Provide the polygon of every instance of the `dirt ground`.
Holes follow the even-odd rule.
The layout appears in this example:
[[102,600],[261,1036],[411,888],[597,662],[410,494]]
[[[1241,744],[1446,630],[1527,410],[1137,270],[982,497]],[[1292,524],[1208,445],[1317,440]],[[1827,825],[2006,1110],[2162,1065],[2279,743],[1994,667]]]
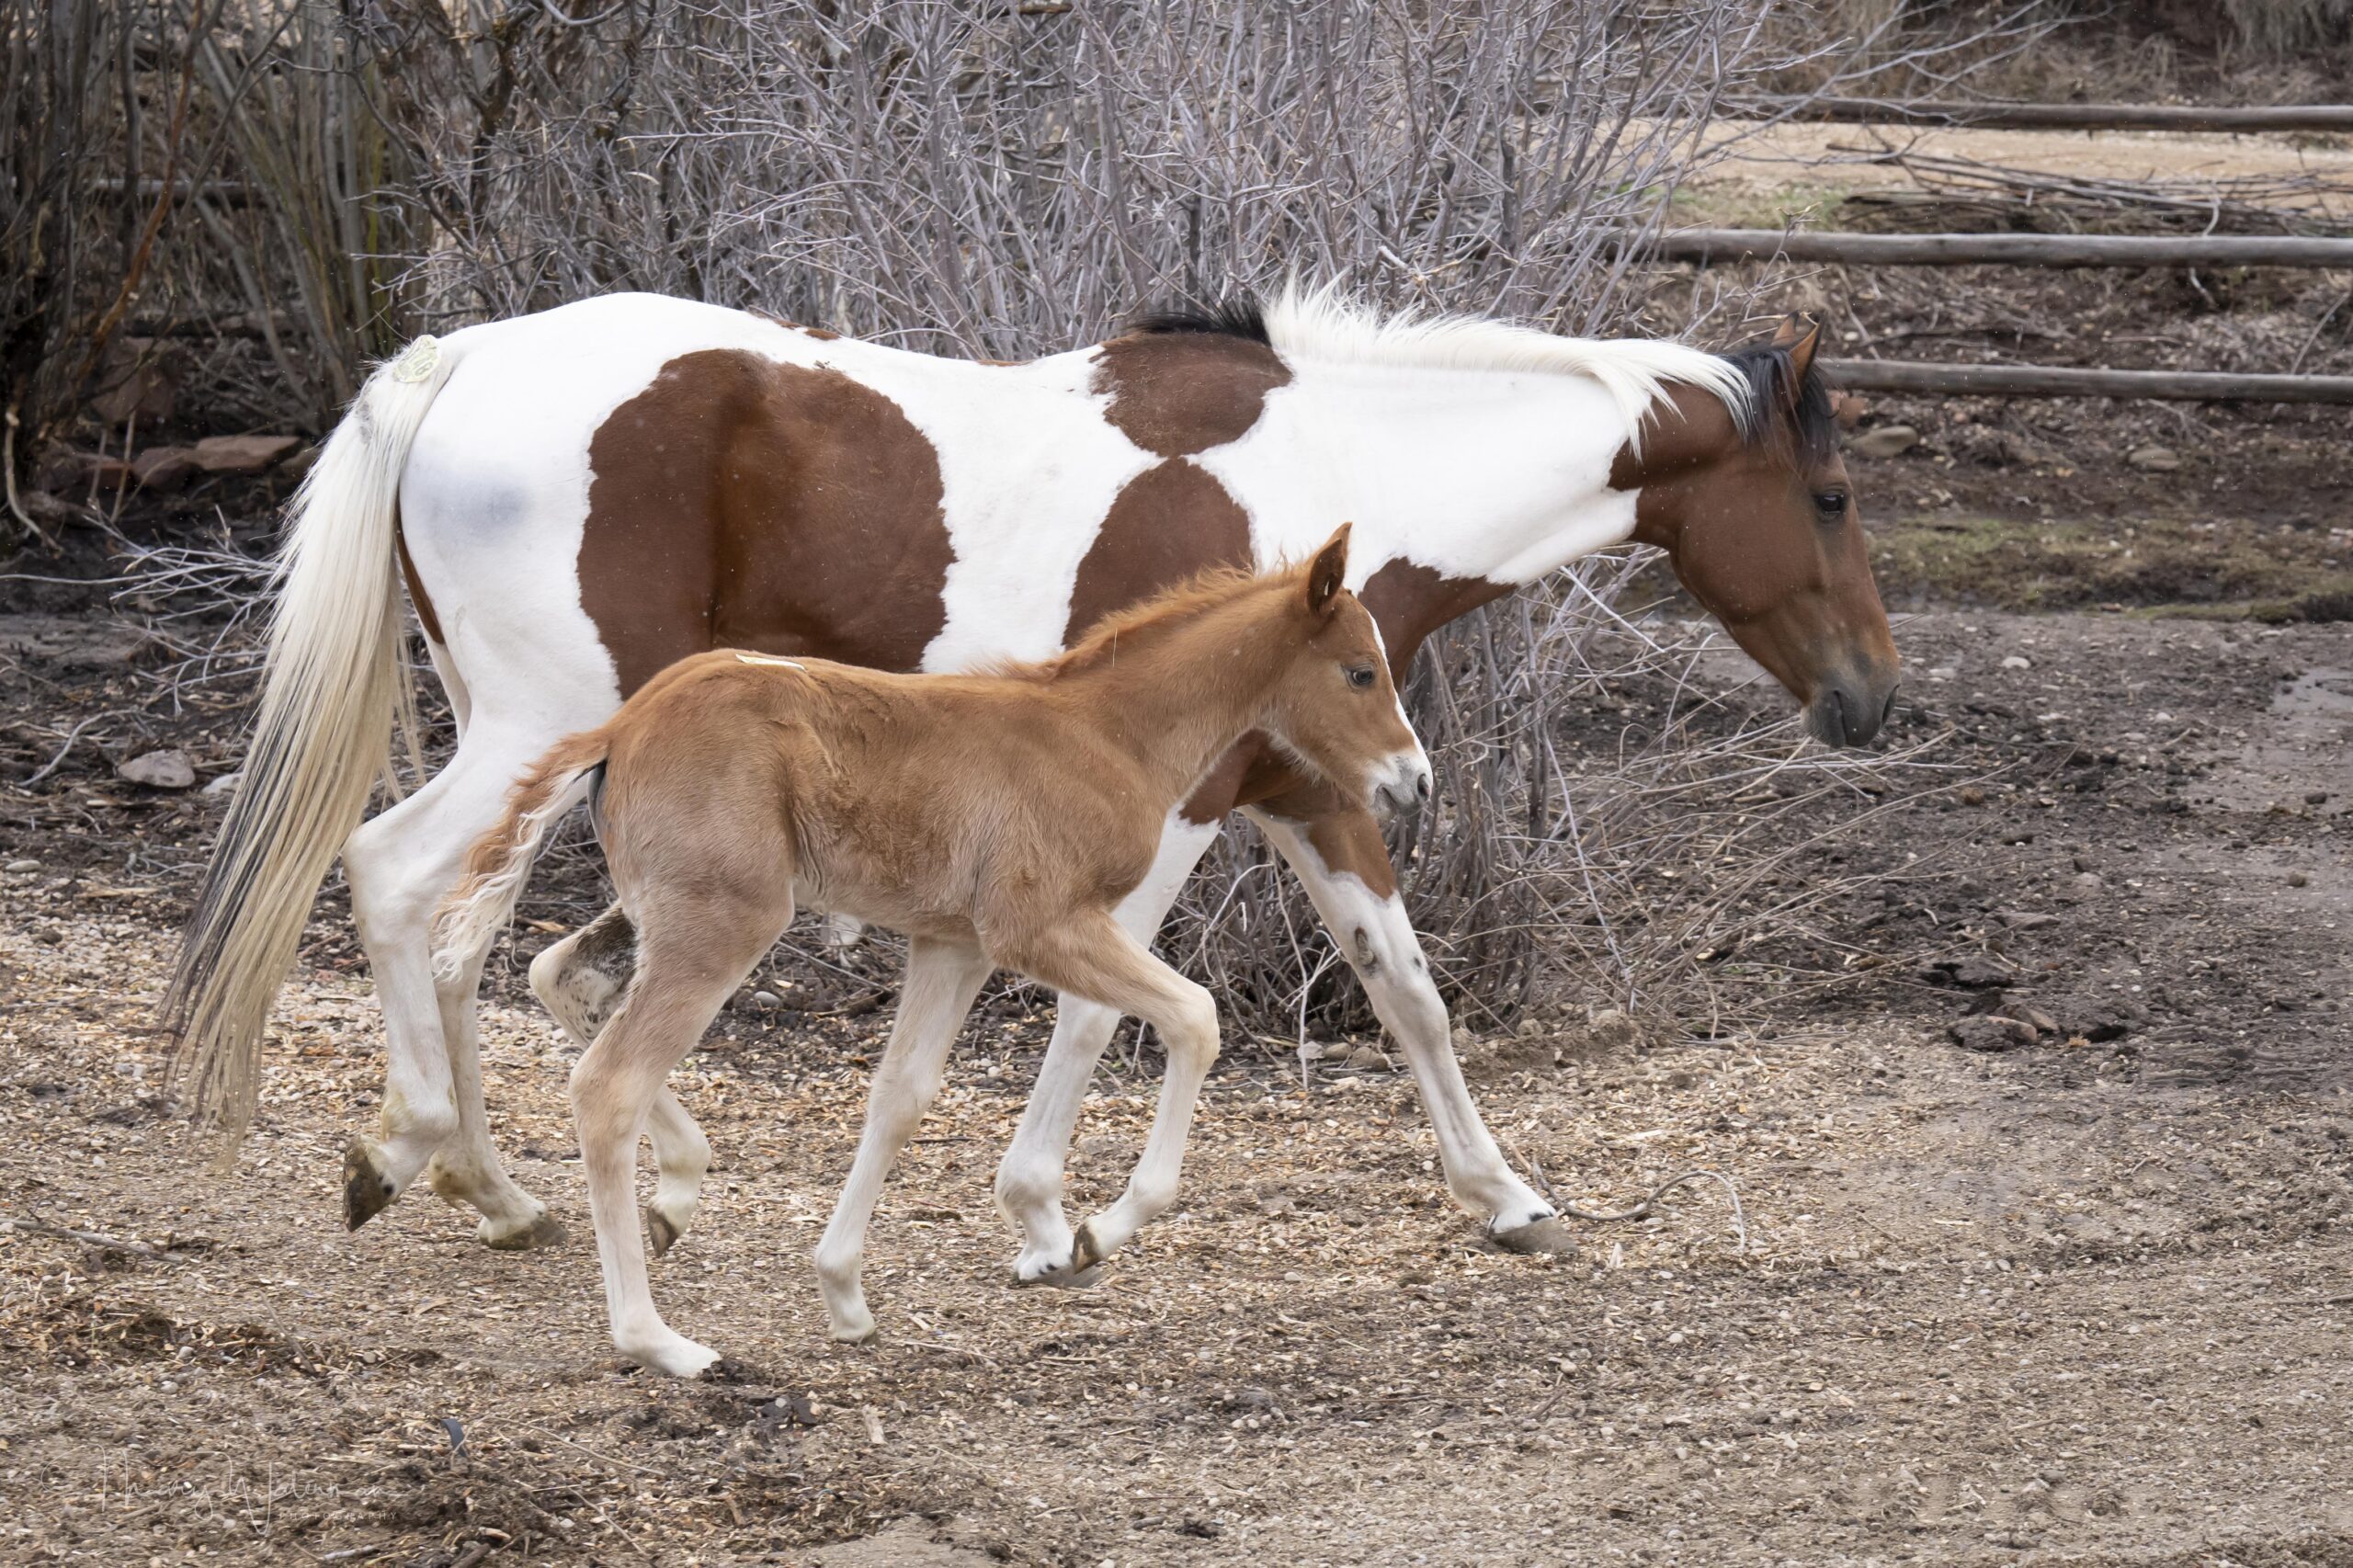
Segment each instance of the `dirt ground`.
[[[1848,831],[1792,874],[1860,878],[1821,911],[1822,967],[1849,964],[1853,985],[1776,997],[1731,953],[1717,965],[1742,1027],[1598,1028],[1564,995],[1522,1035],[1461,1041],[1491,1126],[1571,1196],[1613,1204],[1688,1166],[1732,1179],[1683,1188],[1649,1221],[1576,1227],[1574,1255],[1520,1258],[1491,1248],[1443,1195],[1432,1136],[1403,1074],[1234,1043],[1197,1121],[1184,1201],[1086,1290],[1016,1290],[989,1187],[1051,1018],[1001,994],[960,1045],[939,1107],[885,1196],[869,1257],[877,1342],[832,1346],[806,1261],[848,1159],[889,994],[819,976],[822,1011],[731,1012],[676,1080],[719,1152],[697,1227],[654,1273],[672,1321],[745,1364],[736,1382],[676,1386],[631,1372],[608,1351],[554,1030],[503,970],[483,1030],[494,1126],[513,1169],[572,1229],[563,1249],[499,1256],[421,1189],[354,1235],[340,1228],[340,1147],[378,1113],[381,1027],[338,899],[329,892],[272,1043],[265,1115],[231,1173],[214,1176],[165,1101],[149,1009],[235,752],[233,692],[157,699],[154,644],[83,584],[10,582],[0,608],[0,1562],[144,1562],[1035,1564],[1746,1562],[2320,1565],[2353,1562],[2353,1079],[2342,1019],[2353,912],[2353,556],[2342,412],[1875,399],[1856,437],[1902,424],[1912,444],[1852,464],[1909,673],[1890,744],[1930,741],[1950,780],[1893,810],[1857,798]],[[2353,365],[2337,279],[1963,270],[1800,276],[1785,302],[1824,312],[1844,352],[2321,369]],[[1113,1050],[1082,1120],[1069,1200],[1086,1213],[1119,1187],[1148,1117],[1156,1063]],[[1603,746],[1659,720],[1674,693],[1637,687],[1573,718],[1567,743]],[[1702,667],[1721,727],[1786,708],[1730,653]],[[115,777],[122,757],[165,744],[188,751],[199,789],[152,790]],[[1787,201],[1787,176],[1764,167],[1696,222]],[[226,505],[249,539],[272,497]]]
[[[1430,1134],[1402,1074],[1316,1069],[1240,1050],[1203,1106],[1183,1204],[1086,1291],[1017,1291],[987,1183],[1030,1079],[1042,1021],[1002,1009],[960,1049],[948,1090],[877,1220],[870,1278],[883,1335],[855,1350],[828,1344],[805,1258],[851,1151],[868,1033],[723,1026],[679,1078],[721,1153],[706,1210],[655,1278],[674,1322],[764,1371],[733,1387],[674,1386],[629,1372],[608,1352],[552,1027],[529,1006],[494,1006],[484,1047],[501,1147],[574,1233],[560,1251],[496,1256],[421,1192],[351,1236],[337,1223],[340,1142],[374,1117],[379,1030],[363,980],[320,968],[288,995],[263,1124],[223,1177],[162,1114],[145,1006],[169,951],[159,864],[41,866],[39,833],[10,834],[0,1028],[0,1203],[13,1221],[100,1233],[168,1256],[20,1228],[0,1236],[0,1462],[7,1561],[884,1562],[2009,1562],[2313,1563],[2353,1559],[2345,1400],[2353,1389],[2353,1087],[2338,1018],[2353,900],[2343,750],[2353,718],[2353,631],[1948,610],[1899,628],[1915,678],[1901,728],[1948,726],[1971,784],[1860,832],[1839,855],[1932,859],[1940,869],[1842,916],[1853,940],[1935,959],[1739,1038],[1648,1049],[1595,1033],[1466,1044],[1492,1125],[1571,1193],[1618,1202],[1665,1170],[1698,1165],[1738,1184],[1749,1246],[1718,1188],[1686,1187],[1650,1222],[1581,1228],[1576,1256],[1529,1259],[1491,1250],[1442,1197]],[[1149,1109],[1151,1071],[1111,1062],[1086,1110],[1071,1185],[1081,1211],[1116,1190]],[[1972,1051],[1950,1031],[2033,1008],[2056,1027],[2030,1046]]]

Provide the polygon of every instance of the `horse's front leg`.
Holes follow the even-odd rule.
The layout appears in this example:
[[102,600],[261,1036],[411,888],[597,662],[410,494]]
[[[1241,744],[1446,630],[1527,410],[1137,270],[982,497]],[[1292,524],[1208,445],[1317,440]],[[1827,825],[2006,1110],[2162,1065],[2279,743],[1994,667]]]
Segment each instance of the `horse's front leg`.
[[[1016,1283],[1076,1283],[1075,1237],[1062,1203],[1067,1152],[1097,1064],[1121,1016],[1116,1008],[1073,994],[1059,999],[1056,1024],[1035,1087],[996,1175],[997,1208],[1021,1229],[1022,1244],[1014,1267]],[[1179,808],[1165,823],[1154,867],[1114,913],[1120,926],[1140,942],[1149,943],[1193,869],[1221,829],[1216,814],[1207,823],[1192,820]]]
[[1377,1014],[1406,1058],[1436,1133],[1448,1189],[1499,1244],[1517,1251],[1559,1251],[1566,1245],[1553,1208],[1511,1171],[1472,1101],[1451,1048],[1449,1016],[1404,906],[1379,825],[1369,812],[1325,790],[1311,786],[1249,809],[1251,815],[1299,877],[1337,946],[1365,986]]

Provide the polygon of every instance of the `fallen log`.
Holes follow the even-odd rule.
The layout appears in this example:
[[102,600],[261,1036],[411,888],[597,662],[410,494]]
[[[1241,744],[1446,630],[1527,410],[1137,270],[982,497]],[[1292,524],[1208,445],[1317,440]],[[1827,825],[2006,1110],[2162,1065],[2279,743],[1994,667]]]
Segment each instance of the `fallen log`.
[[1811,98],[1765,98],[1745,100],[1731,108],[1734,114],[1838,123],[2060,130],[2229,131],[2353,131],[2353,104],[2227,107],[2116,104],[1962,103],[1825,97]]
[[1795,261],[1917,266],[2013,265],[2035,267],[2218,267],[2265,266],[2353,268],[2353,239],[2273,235],[2136,236],[2132,235],[2000,233],[1868,233],[1821,231],[1795,233],[1760,229],[1688,229],[1662,232],[1647,244],[1653,256],[1704,262],[1779,257]]
[[1914,392],[2029,397],[2105,397],[2214,402],[2233,401],[2353,404],[2353,376],[2122,369],[1859,359],[1821,360],[1820,369],[1837,387],[1859,391]]

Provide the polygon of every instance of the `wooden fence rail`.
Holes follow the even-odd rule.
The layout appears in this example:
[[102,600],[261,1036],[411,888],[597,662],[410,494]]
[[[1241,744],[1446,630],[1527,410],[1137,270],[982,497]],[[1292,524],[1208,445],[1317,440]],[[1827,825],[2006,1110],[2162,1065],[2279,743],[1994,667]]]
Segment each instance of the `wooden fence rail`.
[[1957,103],[1831,97],[1752,99],[1733,107],[1735,113],[1838,123],[2099,131],[2353,131],[2353,104],[2271,106],[2222,108],[2118,104]]
[[1865,233],[1824,231],[1796,233],[1759,229],[1688,229],[1663,232],[1647,244],[1654,256],[1706,262],[1780,256],[1796,261],[1915,266],[2014,265],[2039,267],[2216,267],[2267,266],[2353,268],[2353,239],[2277,235],[2144,236],[1999,233]]
[[2035,397],[2110,397],[2213,402],[2234,401],[2353,404],[2353,376],[2170,371],[1856,359],[1822,360],[1822,370],[1836,386],[1859,391],[1919,392]]

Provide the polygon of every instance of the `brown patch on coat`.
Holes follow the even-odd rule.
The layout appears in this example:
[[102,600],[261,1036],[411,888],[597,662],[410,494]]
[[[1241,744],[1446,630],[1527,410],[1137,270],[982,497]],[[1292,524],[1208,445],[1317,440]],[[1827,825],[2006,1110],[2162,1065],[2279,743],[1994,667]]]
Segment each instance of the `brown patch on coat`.
[[713,349],[681,356],[606,420],[590,442],[591,495],[578,561],[583,604],[614,661],[624,697],[678,658],[722,644],[896,670],[912,669],[945,623],[944,583],[951,557],[937,452],[892,400],[835,370],[779,364],[745,350]]
[[1359,596],[1381,630],[1388,651],[1392,679],[1402,684],[1419,644],[1439,627],[1474,608],[1511,593],[1513,585],[1479,578],[1455,578],[1402,558],[1388,562],[1369,577]]
[[1291,784],[1281,792],[1248,803],[1257,804],[1265,814],[1289,824],[1302,832],[1330,874],[1356,876],[1375,896],[1386,899],[1399,887],[1379,823],[1358,802],[1346,799],[1327,783],[1293,775]]
[[424,632],[430,642],[447,647],[435,608],[417,574],[404,538],[404,532],[396,516],[395,522],[395,545],[399,569]]
[[1247,516],[1214,476],[1188,460],[1177,459],[1160,463],[1131,479],[1113,502],[1078,569],[1063,642],[1072,645],[1105,617],[1211,566],[1243,566],[1251,559],[1250,525]]
[[1290,372],[1272,348],[1264,344],[1225,335],[1138,335],[1103,344],[1097,361],[1094,390],[1111,398],[1105,418],[1139,447],[1166,459],[1192,455],[1237,439],[1258,420],[1267,393],[1290,381]]

